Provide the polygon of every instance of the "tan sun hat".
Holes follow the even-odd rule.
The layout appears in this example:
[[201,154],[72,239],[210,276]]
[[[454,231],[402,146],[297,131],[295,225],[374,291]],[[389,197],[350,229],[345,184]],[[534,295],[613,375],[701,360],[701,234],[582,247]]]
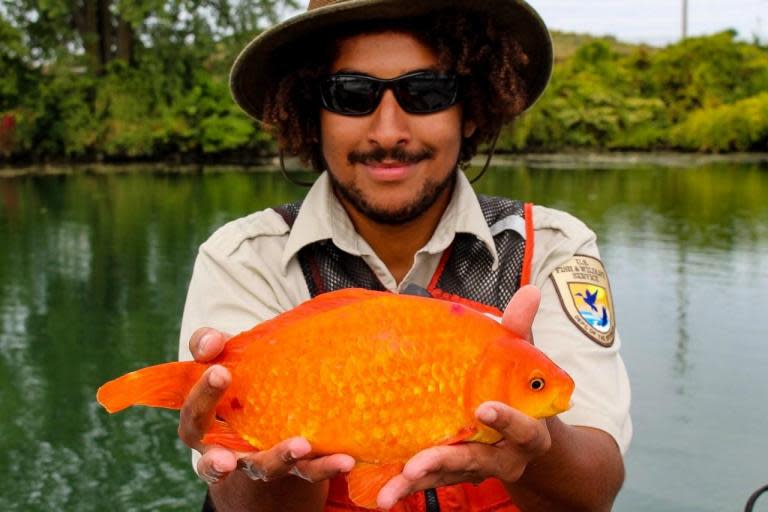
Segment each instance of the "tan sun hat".
[[523,0],[310,0],[307,11],[276,25],[257,36],[245,47],[236,60],[230,73],[230,87],[234,99],[244,111],[257,120],[261,120],[266,91],[297,64],[295,56],[303,48],[312,47],[314,41],[332,34],[332,29],[340,25],[377,20],[391,20],[428,15],[442,11],[455,10],[492,17],[501,29],[510,30],[530,60],[521,73],[528,87],[527,109],[539,98],[548,83],[552,69],[553,55],[551,38],[545,24],[533,8]]

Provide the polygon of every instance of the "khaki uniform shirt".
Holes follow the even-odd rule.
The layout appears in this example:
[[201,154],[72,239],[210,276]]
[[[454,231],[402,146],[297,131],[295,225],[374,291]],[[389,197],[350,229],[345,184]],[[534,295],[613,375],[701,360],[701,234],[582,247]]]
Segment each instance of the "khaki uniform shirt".
[[[438,265],[442,252],[449,247],[456,233],[471,233],[486,244],[495,261],[495,269],[500,264],[491,231],[485,221],[476,195],[462,172],[459,177],[451,200],[431,239],[415,256],[413,265],[401,283],[397,283],[381,260],[357,233],[344,209],[334,195],[327,174],[321,175],[308,193],[292,229],[275,210],[267,209],[233,221],[220,228],[200,247],[188,292],[180,335],[179,355],[182,360],[192,359],[187,342],[198,327],[212,327],[234,335],[311,299],[297,256],[301,248],[315,241],[330,239],[340,250],[362,257],[388,291],[398,292],[410,283],[427,286]],[[627,374],[619,352],[621,343],[617,336],[613,346],[606,348],[589,339],[566,315],[549,274],[577,254],[599,257],[595,234],[581,222],[567,213],[535,205],[533,209],[534,237],[531,283],[540,288],[543,300],[533,326],[535,344],[573,377],[576,385],[570,410],[559,416],[564,422],[603,430],[613,437],[623,453],[629,445],[632,429],[629,413],[630,389]],[[525,236],[524,224],[511,226]]]

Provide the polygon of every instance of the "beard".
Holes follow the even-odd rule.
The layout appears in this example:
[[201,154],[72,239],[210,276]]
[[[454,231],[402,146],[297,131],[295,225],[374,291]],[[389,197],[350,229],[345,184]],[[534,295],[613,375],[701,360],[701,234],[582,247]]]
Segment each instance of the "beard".
[[344,184],[337,180],[333,173],[328,173],[335,192],[349,203],[356,210],[361,214],[376,223],[393,226],[406,224],[416,219],[430,209],[446,189],[452,189],[457,179],[458,167],[454,167],[453,171],[440,181],[434,180],[427,180],[415,200],[398,208],[386,208],[373,204],[354,183]]

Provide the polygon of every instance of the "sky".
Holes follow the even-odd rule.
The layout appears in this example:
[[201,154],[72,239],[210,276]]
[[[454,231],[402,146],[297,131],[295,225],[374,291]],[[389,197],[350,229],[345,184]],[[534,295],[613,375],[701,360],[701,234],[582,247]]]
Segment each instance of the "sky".
[[[641,2],[622,0],[527,0],[538,11],[550,29],[599,35],[613,35],[623,41],[661,46],[678,40],[682,33],[682,11],[683,0],[645,0]],[[714,33],[731,28],[738,30],[740,38],[752,41],[755,34],[764,43],[768,42],[768,0],[688,0],[688,34],[692,36]]]

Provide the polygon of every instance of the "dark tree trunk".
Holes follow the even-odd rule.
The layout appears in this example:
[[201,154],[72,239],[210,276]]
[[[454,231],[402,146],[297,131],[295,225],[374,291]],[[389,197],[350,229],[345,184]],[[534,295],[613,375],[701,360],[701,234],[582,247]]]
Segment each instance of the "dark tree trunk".
[[99,17],[98,30],[100,45],[100,59],[102,72],[105,67],[112,59],[114,55],[114,38],[113,16],[110,10],[110,0],[98,0]]
[[116,58],[123,60],[128,63],[132,63],[133,59],[133,53],[135,37],[132,26],[121,17],[118,17],[116,45]]
[[83,0],[81,6],[75,6],[73,10],[74,23],[81,38],[88,61],[91,68],[97,75],[103,73],[103,61],[101,57],[101,45],[98,28],[99,14],[99,0]]
[[[106,65],[117,55],[121,56],[126,55],[129,61],[132,55],[133,39],[133,33],[130,27],[125,23],[120,22],[127,27],[121,30],[128,32],[123,37],[123,49],[119,46],[121,35],[120,23],[116,24],[113,14],[110,9],[112,0],[82,0],[73,7],[72,13],[74,24],[83,42],[84,49],[91,69],[95,74],[100,75],[104,73]],[[120,49],[125,53],[119,54]]]

